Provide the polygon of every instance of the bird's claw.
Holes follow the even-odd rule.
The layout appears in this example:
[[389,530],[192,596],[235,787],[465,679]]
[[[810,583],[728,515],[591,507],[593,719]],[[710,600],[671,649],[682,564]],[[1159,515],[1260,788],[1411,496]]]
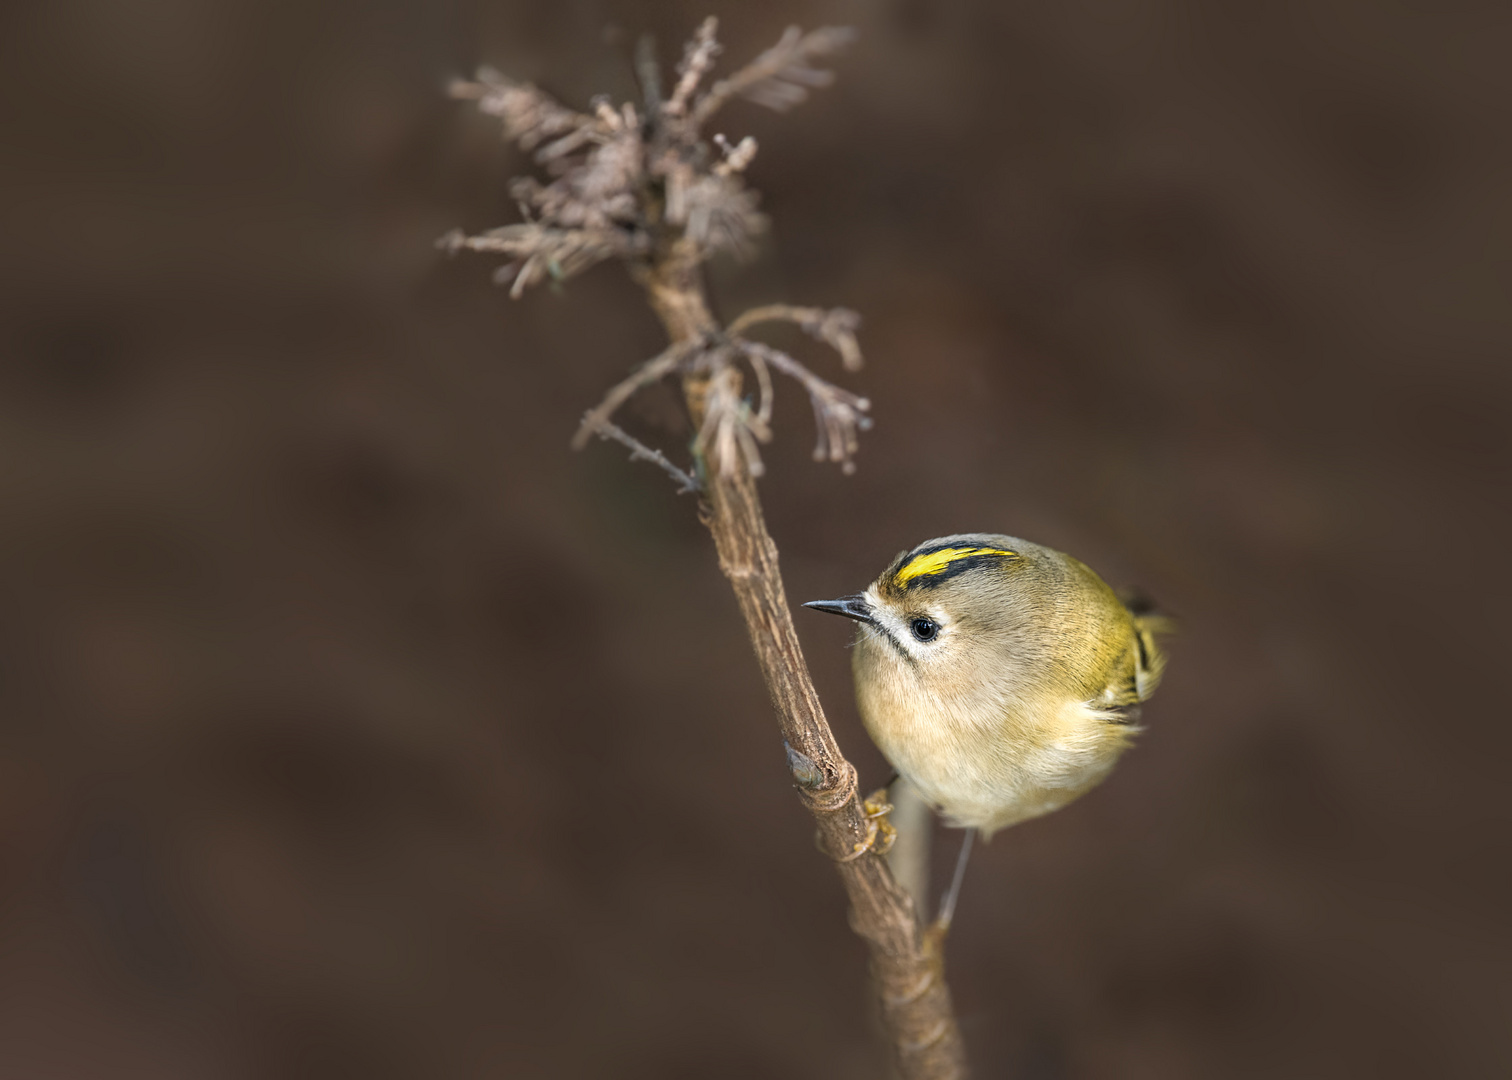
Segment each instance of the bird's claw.
[[868,851],[884,856],[891,848],[898,834],[887,818],[893,807],[887,800],[887,788],[880,788],[862,801],[862,809],[867,828],[867,835],[865,839],[855,844],[848,858],[855,858]]

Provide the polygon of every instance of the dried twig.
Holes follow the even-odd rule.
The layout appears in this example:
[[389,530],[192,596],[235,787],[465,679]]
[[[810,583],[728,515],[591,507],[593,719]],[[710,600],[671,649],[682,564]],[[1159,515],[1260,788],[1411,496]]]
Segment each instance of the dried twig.
[[686,112],[689,99],[700,82],[712,67],[722,48],[716,40],[717,18],[709,15],[686,45],[684,57],[678,68],[680,78],[671,97],[664,107],[665,114],[672,117],[680,117]]
[[572,441],[573,449],[582,449],[593,434],[607,424],[616,411],[639,390],[661,380],[680,368],[688,357],[698,349],[698,342],[675,342],[660,354],[636,368],[631,375],[610,390],[599,405],[585,415]]
[[[645,460],[656,464],[679,484],[678,493],[699,493],[703,487],[694,476],[681,470],[668,460],[662,452],[649,448],[614,424],[603,420],[597,420],[591,430],[601,438],[618,442],[632,450],[630,461]],[[585,416],[584,425],[589,422]]]
[[694,448],[702,456],[715,462],[722,478],[729,479],[742,463],[751,477],[764,474],[764,465],[759,454],[758,443],[771,441],[771,433],[763,416],[752,412],[740,394],[740,378],[737,370],[725,362],[707,380],[707,391],[704,402],[705,415]]
[[748,310],[734,320],[725,332],[732,337],[740,336],[746,329],[764,322],[785,321],[794,323],[811,336],[832,346],[841,354],[842,364],[847,371],[859,371],[864,363],[856,336],[861,317],[855,312],[843,308],[827,309],[800,307],[782,304],[772,304]]
[[746,351],[745,356],[757,378],[760,394],[758,412],[758,417],[764,425],[770,423],[774,396],[770,370],[763,356],[753,351]]
[[836,52],[854,40],[855,32],[851,28],[833,27],[820,28],[805,35],[797,26],[789,27],[777,44],[731,76],[718,82],[698,100],[693,110],[692,121],[695,126],[701,126],[732,97],[743,96],[777,111],[785,111],[807,99],[810,89],[829,85],[834,79],[833,72],[809,66],[809,60]]
[[678,185],[675,204],[669,196],[667,218],[670,223],[686,225],[687,234],[702,249],[709,252],[728,251],[740,258],[747,258],[753,250],[751,239],[767,230],[767,219],[757,210],[758,196],[731,173],[710,172]]
[[[895,882],[884,859],[870,846],[879,831],[860,806],[856,770],[843,756],[826,720],[798,644],[778,565],[777,549],[766,529],[754,479],[748,469],[728,468],[719,456],[731,451],[714,438],[707,470],[705,520],[714,538],[723,570],[737,597],[781,726],[791,773],[818,826],[821,847],[834,858],[851,902],[850,926],[868,943],[872,958],[871,973],[897,1067],[905,1080],[957,1080],[967,1074],[964,1052],[944,976],[940,937],[922,930],[909,894]],[[707,340],[715,329],[697,272],[697,259],[684,242],[671,244],[642,276],[650,300],[674,340]],[[701,431],[717,391],[710,369],[691,369],[683,377],[684,392],[693,418]]]
[[637,41],[635,57],[635,70],[641,87],[642,97],[648,116],[657,116],[663,108],[664,103],[662,91],[660,68],[657,62],[654,37],[644,33]]
[[511,284],[510,295],[516,298],[529,286],[547,278],[563,281],[607,258],[624,255],[635,248],[622,235],[604,229],[563,229],[529,223],[501,227],[477,236],[468,236],[456,229],[437,240],[437,246],[451,254],[461,250],[502,253],[518,258],[496,270],[494,277],[501,284]]
[[742,172],[749,166],[756,153],[758,144],[752,135],[744,137],[740,143],[732,146],[722,134],[715,133],[713,140],[724,156],[723,160],[711,170],[718,175],[726,175]]
[[863,414],[871,406],[867,399],[838,387],[818,377],[792,357],[781,351],[759,343],[736,338],[734,345],[749,358],[757,359],[799,381],[808,390],[815,415],[819,439],[814,452],[814,460],[841,463],[844,472],[853,472],[855,467],[853,458],[858,446],[858,431],[871,428],[871,419]]
[[[861,366],[854,312],[774,305],[751,310],[722,332],[709,310],[699,268],[717,250],[742,251],[766,222],[740,176],[757,150],[753,140],[705,142],[700,127],[729,99],[740,94],[774,108],[787,108],[833,77],[809,64],[851,40],[849,30],[788,31],[777,45],[700,96],[696,93],[720,52],[713,18],[706,20],[685,51],[677,84],[664,102],[648,47],[637,59],[646,112],[599,103],[591,115],[572,112],[538,90],[486,70],[453,90],[503,120],[507,135],[535,154],[553,179],[515,184],[525,222],[471,237],[456,231],[441,240],[445,249],[501,252],[515,260],[503,272],[514,296],[544,277],[564,278],[612,255],[625,260],[668,333],[672,345],[617,384],[585,418],[573,441],[579,447],[595,434],[627,445],[635,458],[650,459],[687,489],[697,480],[611,423],[614,413],[639,390],[664,378],[679,377],[693,427],[706,522],[740,607],[776,710],[793,779],[816,822],[822,847],[835,861],[851,902],[851,926],[870,946],[873,981],[899,1072],[908,1080],[955,1080],[965,1074],[964,1053],[944,980],[939,936],[924,932],[907,892],[896,884],[875,843],[884,830],[861,808],[855,768],[842,756],[816,695],[793,628],[773,542],[767,533],[754,479],[763,469],[758,445],[771,439],[774,370],[800,381],[810,396],[819,433],[816,455],[853,470],[858,432],[870,426],[865,398],[822,380],[786,352],[744,338],[744,331],[764,321],[787,320],[839,351],[847,371]],[[756,408],[742,394],[742,358],[759,384]]]
[[525,150],[531,150],[544,140],[592,126],[592,118],[564,107],[548,94],[531,85],[509,79],[490,67],[484,66],[478,69],[475,81],[455,80],[450,88],[451,97],[477,101],[480,110],[503,120],[506,138],[518,142]]

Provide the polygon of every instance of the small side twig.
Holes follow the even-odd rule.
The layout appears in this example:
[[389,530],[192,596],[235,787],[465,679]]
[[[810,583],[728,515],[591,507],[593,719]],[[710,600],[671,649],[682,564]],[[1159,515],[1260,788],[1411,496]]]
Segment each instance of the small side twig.
[[517,142],[528,152],[542,142],[593,125],[592,118],[563,106],[547,93],[530,84],[510,79],[487,65],[477,69],[475,81],[455,80],[449,88],[450,97],[477,101],[480,111],[498,117],[503,121],[506,138]]
[[670,117],[680,117],[686,112],[688,102],[693,92],[713,65],[722,48],[716,38],[717,17],[709,16],[703,22],[687,44],[683,59],[677,68],[680,77],[671,97],[665,104],[663,112]]
[[627,238],[616,231],[599,228],[566,229],[546,227],[532,222],[495,228],[477,236],[469,236],[456,228],[437,240],[437,247],[451,255],[462,250],[499,253],[515,258],[495,271],[494,278],[500,284],[509,284],[511,298],[518,298],[527,287],[547,278],[563,281],[608,258],[625,253]]
[[831,346],[840,353],[843,367],[848,371],[859,371],[864,364],[856,333],[860,324],[860,314],[845,308],[827,309],[780,304],[771,304],[749,309],[734,320],[725,332],[732,337],[740,336],[747,329],[765,322],[782,321],[794,323],[812,337]]
[[637,41],[634,62],[637,77],[648,116],[655,117],[660,113],[664,105],[660,69],[657,62],[654,37],[644,33]]
[[787,29],[778,43],[731,76],[715,83],[695,104],[691,119],[694,126],[700,126],[733,97],[743,96],[776,111],[785,111],[807,99],[811,88],[829,86],[835,78],[832,72],[810,66],[810,60],[838,51],[855,39],[855,31],[847,27],[823,27],[805,35],[796,25]]
[[815,415],[819,439],[813,454],[815,461],[827,460],[841,464],[843,472],[850,473],[855,469],[853,457],[859,445],[858,432],[870,428],[873,421],[863,414],[871,407],[868,399],[836,386],[817,376],[788,354],[766,345],[737,338],[733,345],[749,358],[755,358],[800,382],[808,392]]
[[764,467],[757,444],[771,441],[771,432],[762,415],[752,412],[740,393],[741,383],[739,372],[725,361],[719,364],[705,380],[704,417],[694,447],[701,457],[716,462],[719,475],[728,480],[742,463],[751,477],[763,476]]
[[697,342],[681,341],[672,344],[660,354],[636,368],[632,374],[611,389],[599,404],[585,415],[572,441],[573,449],[581,450],[594,433],[609,422],[611,416],[638,391],[661,380],[679,369],[685,360],[697,347]]
[[[678,494],[702,492],[703,488],[697,478],[675,466],[662,452],[648,447],[611,422],[598,419],[590,430],[600,438],[617,442],[632,450],[630,461],[644,460],[655,464],[679,484]],[[589,424],[589,418],[585,416],[584,425]]]
[[757,416],[764,426],[770,423],[774,396],[770,370],[764,358],[757,352],[745,352],[746,358],[756,376],[760,393],[759,404]]

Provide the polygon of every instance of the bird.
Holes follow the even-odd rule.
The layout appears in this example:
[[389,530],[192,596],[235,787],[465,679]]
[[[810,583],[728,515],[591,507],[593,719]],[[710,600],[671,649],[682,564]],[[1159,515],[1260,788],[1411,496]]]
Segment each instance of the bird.
[[938,537],[901,553],[864,591],[835,600],[809,602],[803,606],[854,620],[859,624],[852,660],[857,706],[866,730],[891,765],[953,826],[968,829],[951,894],[941,908],[947,917],[974,832],[987,839],[1003,828],[1052,812],[1090,790],[1106,777],[1137,734],[1141,705],[1157,689],[1167,661],[1158,639],[1172,624],[1138,593],[1117,594],[1094,571],[1070,555],[1020,538],[985,532]]

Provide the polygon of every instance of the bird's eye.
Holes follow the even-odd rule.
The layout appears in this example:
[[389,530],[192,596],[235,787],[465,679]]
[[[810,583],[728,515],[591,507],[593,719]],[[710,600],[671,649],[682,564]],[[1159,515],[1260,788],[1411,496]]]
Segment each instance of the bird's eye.
[[937,635],[940,628],[939,624],[927,617],[919,617],[911,621],[911,631],[917,639],[923,642],[932,641]]

